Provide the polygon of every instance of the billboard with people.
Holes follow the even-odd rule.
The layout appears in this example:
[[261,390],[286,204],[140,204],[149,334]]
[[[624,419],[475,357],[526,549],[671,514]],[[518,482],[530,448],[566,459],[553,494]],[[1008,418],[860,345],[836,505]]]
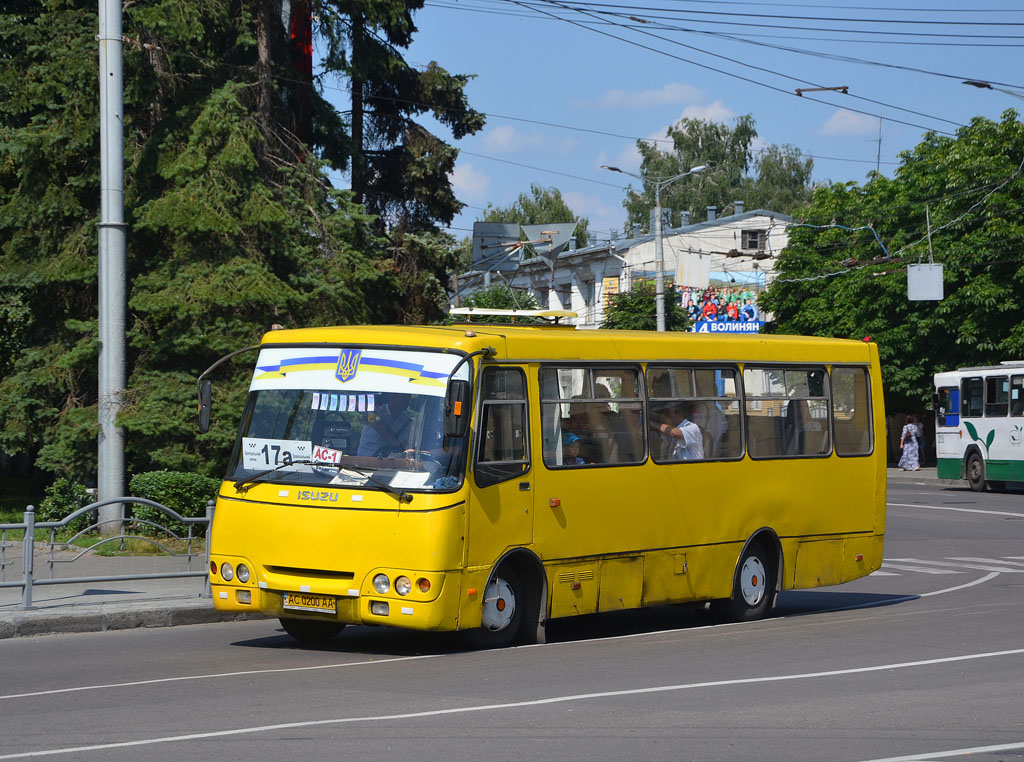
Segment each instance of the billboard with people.
[[703,287],[678,284],[674,288],[679,305],[690,317],[694,332],[709,333],[758,333],[764,325],[763,315],[757,304],[757,298],[762,288],[756,277],[747,278],[738,276],[748,275],[764,277],[762,273],[712,273],[709,284]]

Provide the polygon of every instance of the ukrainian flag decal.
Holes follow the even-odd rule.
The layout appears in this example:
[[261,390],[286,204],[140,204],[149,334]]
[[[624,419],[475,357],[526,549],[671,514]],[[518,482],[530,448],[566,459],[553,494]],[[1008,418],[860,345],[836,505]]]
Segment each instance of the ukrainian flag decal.
[[352,379],[356,374],[358,370],[362,350],[350,349],[346,349],[341,351],[335,375],[343,383]]

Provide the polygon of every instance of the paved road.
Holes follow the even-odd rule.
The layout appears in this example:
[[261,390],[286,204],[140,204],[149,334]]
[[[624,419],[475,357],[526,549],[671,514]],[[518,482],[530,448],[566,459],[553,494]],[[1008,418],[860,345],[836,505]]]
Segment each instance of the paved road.
[[0,759],[71,749],[55,756],[79,759],[233,759],[358,758],[404,760],[552,759],[567,760],[815,760],[947,759],[991,762],[1024,758],[1024,494],[984,494],[904,481],[890,483],[887,548],[882,572],[844,586],[783,594],[778,617],[754,624],[713,627],[700,611],[676,607],[552,623],[546,646],[480,653],[460,650],[457,638],[351,627],[328,650],[298,647],[269,620],[169,628],[0,640]]

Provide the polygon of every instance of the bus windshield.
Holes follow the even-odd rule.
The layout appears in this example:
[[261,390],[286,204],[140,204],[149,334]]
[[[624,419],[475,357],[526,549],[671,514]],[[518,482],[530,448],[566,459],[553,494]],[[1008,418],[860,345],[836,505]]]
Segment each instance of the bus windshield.
[[[460,357],[442,353],[370,349],[343,349],[274,348],[262,350],[252,379],[247,405],[228,476],[240,485],[260,481],[319,486],[327,485],[391,491],[448,490],[459,487],[464,471],[463,441],[444,437],[443,410],[448,376]],[[468,377],[465,364],[459,376]]]

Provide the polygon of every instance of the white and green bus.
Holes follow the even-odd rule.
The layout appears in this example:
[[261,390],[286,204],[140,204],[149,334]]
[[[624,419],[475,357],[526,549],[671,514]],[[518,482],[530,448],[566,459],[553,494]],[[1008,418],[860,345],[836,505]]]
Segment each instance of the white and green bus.
[[966,368],[934,374],[935,394],[937,476],[942,479],[967,479],[971,490],[1004,489],[1007,482],[1024,482],[1024,360],[1005,361],[996,366]]

